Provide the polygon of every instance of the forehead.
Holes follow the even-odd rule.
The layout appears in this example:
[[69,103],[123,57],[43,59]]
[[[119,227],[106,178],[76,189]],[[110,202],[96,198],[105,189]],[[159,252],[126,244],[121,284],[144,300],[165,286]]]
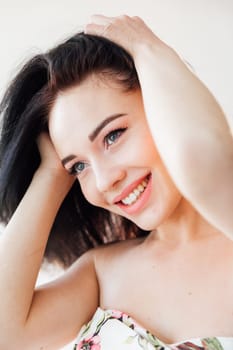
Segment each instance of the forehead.
[[76,122],[78,122],[80,117],[83,122],[85,121],[92,120],[101,113],[106,113],[110,110],[116,108],[119,103],[123,104],[127,99],[127,93],[125,93],[121,87],[112,81],[99,79],[95,76],[90,76],[84,80],[81,84],[76,85],[64,91],[59,92],[52,107],[49,117],[49,126],[51,130],[58,124],[63,124],[68,118],[75,117]]
[[59,92],[54,102],[49,115],[49,128],[52,133],[56,130],[56,132],[68,126],[68,122],[83,123],[81,124],[93,123],[97,119],[106,117],[117,112],[129,109],[132,102],[132,98],[136,92],[134,91],[125,92],[121,86],[112,80],[100,79],[94,75],[88,77],[80,84],[78,84],[64,91]]
[[49,117],[49,129],[51,138],[57,150],[64,149],[64,145],[67,144],[67,137],[70,137],[75,132],[76,139],[80,139],[89,134],[96,126],[100,121],[111,115],[118,113],[128,113],[131,108],[134,108],[135,104],[135,91],[126,92],[115,82],[108,80],[99,79],[95,76],[90,76],[80,84],[64,91],[59,92],[54,102]]

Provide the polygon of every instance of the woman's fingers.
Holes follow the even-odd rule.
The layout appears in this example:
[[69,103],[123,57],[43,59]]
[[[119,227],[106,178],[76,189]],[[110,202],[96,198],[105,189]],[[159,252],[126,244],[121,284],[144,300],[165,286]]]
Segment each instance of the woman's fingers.
[[93,15],[91,18],[91,22],[86,25],[85,29],[85,33],[90,34],[102,36],[116,43],[121,46],[133,56],[141,49],[141,45],[147,44],[149,45],[159,43],[160,41],[147,25],[146,25],[142,19],[136,16],[132,17],[125,15],[120,16],[116,17],[109,17],[101,15]]
[[132,40],[134,36],[136,39],[136,27],[134,23],[135,20],[133,18],[126,16],[111,17],[107,17],[102,15],[93,15],[91,18],[91,23],[87,24],[85,29],[85,33],[97,35],[102,36],[114,42],[123,47],[132,54]]
[[97,15],[92,15],[91,18],[91,22],[101,25],[105,25],[112,22],[113,20],[114,22],[114,17],[110,17],[99,14],[95,14]]
[[38,137],[36,141],[37,143],[41,158],[41,167],[48,168],[59,169],[64,170],[60,160],[52,143],[49,134],[45,132],[42,132]]
[[42,160],[45,158],[51,157],[52,158],[57,157],[55,150],[51,141],[50,138],[49,134],[45,132],[41,132],[36,141],[37,143],[40,154]]
[[90,34],[91,34],[108,37],[107,38],[109,39],[109,28],[114,22],[114,18],[112,17],[108,17],[101,15],[92,15],[91,18],[90,23],[87,24],[85,28],[85,33]]
[[92,14],[90,23],[87,24],[85,28],[85,33],[90,34],[98,35],[100,36],[104,36],[105,32],[114,20],[114,18],[101,15],[93,15]]

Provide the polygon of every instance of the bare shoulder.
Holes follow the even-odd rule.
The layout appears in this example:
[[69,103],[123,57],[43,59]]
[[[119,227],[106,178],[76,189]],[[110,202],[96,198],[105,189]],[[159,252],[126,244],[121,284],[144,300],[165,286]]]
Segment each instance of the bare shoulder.
[[136,247],[142,243],[145,239],[145,237],[137,237],[139,238],[134,238],[120,241],[116,242],[109,243],[93,249],[92,254],[93,254],[98,258],[107,257],[108,255],[109,259],[111,257],[113,258],[122,254],[126,254],[132,249]]
[[75,262],[58,278],[48,283],[37,288],[34,295],[30,314],[27,323],[27,329],[25,333],[28,337],[25,341],[25,349],[32,348],[30,343],[32,339],[36,349],[41,348],[43,344],[47,344],[45,348],[61,348],[64,344],[69,342],[76,336],[82,325],[88,322],[91,318],[99,303],[99,285],[96,275],[94,259],[95,255],[93,249],[84,254]]
[[102,246],[94,249],[92,253],[94,256],[96,273],[98,278],[101,284],[101,275],[107,274],[108,270],[112,270],[115,266],[118,269],[123,261],[126,261],[132,257],[137,249],[145,239],[145,237],[138,237],[140,238],[135,238],[108,244]]

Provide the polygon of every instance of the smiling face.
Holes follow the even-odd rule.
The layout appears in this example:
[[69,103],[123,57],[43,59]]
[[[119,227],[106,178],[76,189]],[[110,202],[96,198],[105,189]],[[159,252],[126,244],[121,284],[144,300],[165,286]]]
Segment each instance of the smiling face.
[[147,124],[140,89],[126,92],[116,83],[99,79],[95,76],[90,76],[80,84],[58,94],[49,117],[49,129],[51,138],[58,154],[68,172],[76,175],[80,183],[83,194],[90,203],[126,217],[143,229],[152,230],[170,217],[181,200],[181,196],[167,172],[156,149]]

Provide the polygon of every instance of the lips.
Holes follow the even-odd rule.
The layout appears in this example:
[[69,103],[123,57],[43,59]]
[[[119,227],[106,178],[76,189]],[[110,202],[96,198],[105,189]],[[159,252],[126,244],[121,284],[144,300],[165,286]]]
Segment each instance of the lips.
[[[131,201],[128,205],[123,203],[124,198],[128,198],[123,196],[121,196],[117,197],[123,199],[115,203],[120,209],[128,215],[136,215],[142,211],[146,206],[148,202],[151,195],[153,186],[152,185],[152,176],[150,173],[148,176],[140,179],[139,184],[141,180],[141,182],[144,181],[142,180],[147,181],[146,187],[144,187],[144,189],[136,199],[135,201]],[[127,192],[127,196],[130,192],[129,191],[129,187],[130,187],[131,192],[135,189],[135,185],[138,184],[138,181],[134,182],[134,186],[131,185],[127,188],[125,192],[121,192],[125,195]]]
[[[151,174],[147,174],[147,175],[140,178],[132,183],[123,190],[119,196],[115,197],[114,201],[114,204],[118,204],[120,202],[125,201],[126,198],[130,198],[130,194],[131,196],[135,190],[136,192],[138,187],[146,187],[146,185],[149,179],[150,175]],[[143,192],[144,188],[140,191]]]

